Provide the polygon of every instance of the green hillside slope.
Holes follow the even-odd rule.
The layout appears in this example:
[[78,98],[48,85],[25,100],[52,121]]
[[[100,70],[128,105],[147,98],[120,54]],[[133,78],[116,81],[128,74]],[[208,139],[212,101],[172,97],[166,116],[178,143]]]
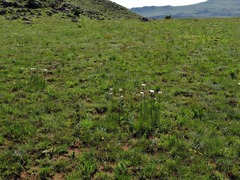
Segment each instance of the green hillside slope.
[[0,0],[0,15],[6,15],[10,19],[16,19],[20,18],[29,19],[30,16],[40,16],[46,13],[49,17],[57,13],[61,13],[68,17],[71,17],[75,19],[80,16],[87,16],[91,18],[101,19],[99,20],[108,19],[131,18],[140,18],[141,16],[136,14],[132,12],[126,8],[119,5],[108,0]]

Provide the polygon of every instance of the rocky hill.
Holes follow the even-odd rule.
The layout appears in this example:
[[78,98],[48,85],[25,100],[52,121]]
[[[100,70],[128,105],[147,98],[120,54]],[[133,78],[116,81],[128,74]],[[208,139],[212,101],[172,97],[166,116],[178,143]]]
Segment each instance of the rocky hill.
[[77,21],[82,16],[88,16],[88,17],[100,20],[106,19],[133,18],[141,18],[141,16],[136,14],[132,12],[126,8],[119,5],[108,0],[0,0],[0,15],[5,15],[8,19],[12,20],[20,18],[24,20],[28,20],[32,17],[38,17],[44,15],[51,16],[57,13],[62,13],[66,17],[72,18],[73,21]]
[[151,7],[135,8],[131,9],[132,11],[137,13],[145,17],[152,18],[163,18],[170,15],[174,18],[198,18],[219,17],[240,17],[240,1],[238,0],[208,0],[208,1],[201,3],[193,5],[185,6],[165,6],[157,7],[153,6]]

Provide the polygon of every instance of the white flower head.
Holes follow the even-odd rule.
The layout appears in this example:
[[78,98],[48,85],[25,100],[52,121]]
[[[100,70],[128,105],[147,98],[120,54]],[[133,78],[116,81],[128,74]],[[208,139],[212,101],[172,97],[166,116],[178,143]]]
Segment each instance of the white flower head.
[[145,87],[147,85],[143,83],[143,84],[140,85],[143,87]]
[[144,92],[140,92],[141,95],[144,95]]
[[113,91],[113,88],[108,89],[111,91]]
[[237,84],[240,85],[240,83]]
[[162,91],[158,91],[158,94],[162,94]]
[[121,92],[124,90],[121,88],[118,90]]
[[113,95],[112,91],[111,93],[110,91],[109,95]]
[[48,72],[48,70],[47,69],[43,69],[43,72]]
[[149,90],[150,93],[154,93],[156,91],[152,90]]
[[121,94],[120,99],[123,99],[125,97],[122,95]]
[[36,68],[30,68],[31,71],[36,71]]

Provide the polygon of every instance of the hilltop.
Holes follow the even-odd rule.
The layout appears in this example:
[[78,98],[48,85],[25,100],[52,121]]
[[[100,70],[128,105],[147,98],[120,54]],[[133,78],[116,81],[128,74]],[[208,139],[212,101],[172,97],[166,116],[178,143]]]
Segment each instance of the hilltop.
[[108,0],[50,0],[46,1],[40,0],[0,0],[0,15],[5,15],[8,19],[12,20],[20,18],[24,20],[28,20],[35,16],[36,17],[42,16],[44,14],[51,16],[58,13],[62,13],[64,17],[69,17],[73,19],[73,21],[77,21],[80,16],[85,16],[96,19],[100,20],[107,19],[134,19],[141,18],[141,16],[136,14],[132,12],[126,8]]
[[193,5],[183,6],[167,6],[155,7],[157,6],[138,8],[132,8],[131,10],[145,17],[152,18],[163,18],[169,15],[170,15],[174,18],[198,18],[219,17],[239,17],[240,15],[240,2],[237,0],[227,0],[229,1],[221,0],[207,0],[209,1]]

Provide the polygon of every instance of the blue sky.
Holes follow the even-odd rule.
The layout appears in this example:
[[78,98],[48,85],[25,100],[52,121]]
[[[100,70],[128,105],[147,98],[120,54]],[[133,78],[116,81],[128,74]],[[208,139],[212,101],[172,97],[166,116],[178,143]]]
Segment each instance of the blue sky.
[[189,5],[198,3],[208,1],[206,0],[110,0],[128,8],[136,7],[151,6],[167,6],[165,5],[178,6]]

